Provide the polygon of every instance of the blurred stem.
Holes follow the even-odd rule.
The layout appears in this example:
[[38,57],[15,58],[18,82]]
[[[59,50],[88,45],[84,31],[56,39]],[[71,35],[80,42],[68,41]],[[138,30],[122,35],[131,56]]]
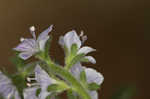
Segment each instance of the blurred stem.
[[53,73],[61,77],[67,81],[71,84],[71,88],[83,98],[81,99],[91,99],[90,95],[89,95],[87,90],[83,87],[79,81],[75,79],[75,77],[68,71],[61,66],[57,65],[51,61],[50,57],[45,58],[38,55],[37,57],[43,61],[47,63]]

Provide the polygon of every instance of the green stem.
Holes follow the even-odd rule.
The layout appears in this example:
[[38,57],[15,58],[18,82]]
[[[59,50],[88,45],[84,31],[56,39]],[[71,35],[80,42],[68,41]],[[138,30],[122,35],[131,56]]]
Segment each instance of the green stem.
[[58,75],[63,78],[70,83],[74,91],[78,93],[82,98],[83,99],[91,99],[90,95],[89,95],[87,90],[83,87],[79,81],[77,80],[76,79],[72,74],[61,66],[59,66],[51,62],[50,59],[42,59],[42,57],[39,58],[41,59],[47,63],[48,65],[49,66],[50,66],[51,71],[55,73],[57,75]]

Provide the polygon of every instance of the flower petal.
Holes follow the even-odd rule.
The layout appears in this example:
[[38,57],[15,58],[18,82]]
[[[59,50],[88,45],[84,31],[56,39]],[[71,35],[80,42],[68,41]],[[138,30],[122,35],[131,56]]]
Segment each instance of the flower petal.
[[37,42],[33,39],[25,39],[15,48],[14,49],[14,50],[19,51],[28,51],[33,49],[36,43]]
[[80,74],[83,70],[83,69],[80,63],[78,63],[73,66],[72,67],[70,70],[71,73],[78,79],[80,79]]
[[[0,71],[0,94],[7,99],[9,99],[13,97],[14,97],[14,92],[15,94],[17,90],[16,89],[14,85],[13,87],[11,80]],[[19,95],[18,98],[19,99]]]
[[85,56],[84,58],[88,59],[89,61],[90,62],[94,64],[96,64],[96,61],[94,57],[90,56]]
[[23,52],[19,54],[19,57],[23,59],[24,60],[26,60],[31,57],[34,53],[32,52]]
[[40,85],[41,89],[41,91],[40,96],[39,94],[40,99],[45,99],[50,93],[51,92],[47,92],[47,88],[49,85],[54,83],[55,81],[51,78],[49,76],[38,64],[35,69],[35,77],[37,81]]
[[101,85],[103,83],[104,79],[103,75],[95,70],[91,68],[85,68],[87,67],[84,68],[85,70],[87,81],[89,83],[93,83],[93,82],[99,85]]
[[87,53],[95,51],[97,50],[90,47],[86,46],[81,48],[80,48],[77,54],[83,54],[81,53],[85,54],[89,54]]
[[78,48],[82,47],[81,46],[81,41],[79,37],[76,32],[76,31],[73,30],[69,32],[64,36],[64,42],[67,48],[70,50],[70,49],[72,45],[73,44],[77,44]]
[[32,88],[28,88],[24,89],[23,96],[24,94],[24,99],[39,99],[36,95],[37,87],[30,87]]
[[48,35],[50,31],[51,33],[53,26],[52,24],[51,26],[50,26],[45,30],[41,33],[39,34],[41,35],[39,35],[37,40],[39,41],[45,39]]
[[35,69],[35,77],[38,83],[42,86],[44,86],[44,87],[49,85],[52,84],[52,80],[46,72],[38,65],[37,65]]
[[49,38],[49,36],[46,36],[48,37],[44,37],[46,38],[39,41],[39,46],[41,51],[44,51],[45,47],[45,45],[47,41]]
[[59,43],[63,48],[65,43],[64,42],[64,38],[65,37],[61,36],[60,35],[58,43]]
[[95,91],[90,91],[89,93],[91,97],[91,99],[98,99],[98,93]]

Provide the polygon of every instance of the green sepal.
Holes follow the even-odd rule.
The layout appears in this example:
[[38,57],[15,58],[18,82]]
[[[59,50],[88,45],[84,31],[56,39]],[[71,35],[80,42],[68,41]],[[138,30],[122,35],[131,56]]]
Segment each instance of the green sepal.
[[97,84],[95,83],[92,83],[88,84],[88,89],[91,90],[97,90],[101,87]]
[[76,55],[78,50],[78,48],[77,44],[73,44],[71,47],[71,54],[70,52],[71,56],[72,56]]
[[86,55],[84,54],[79,54],[75,56],[74,56],[71,61],[67,64],[65,68],[68,70],[75,64],[81,61],[81,59]]
[[38,88],[36,91],[36,96],[38,97],[41,92],[41,88]]
[[59,84],[52,84],[47,87],[47,91],[50,92],[59,92],[59,93],[64,91],[68,88],[65,84],[65,83],[60,82]]
[[49,57],[50,46],[52,41],[52,35],[48,37],[50,38],[48,39],[45,45],[44,56],[45,58]]
[[86,80],[87,80],[85,71],[83,70],[80,74],[80,81],[84,84],[86,84]]
[[25,66],[25,61],[19,57],[19,52],[16,52],[14,56],[10,58],[10,60],[14,65],[17,69],[17,71],[21,71],[24,66]]

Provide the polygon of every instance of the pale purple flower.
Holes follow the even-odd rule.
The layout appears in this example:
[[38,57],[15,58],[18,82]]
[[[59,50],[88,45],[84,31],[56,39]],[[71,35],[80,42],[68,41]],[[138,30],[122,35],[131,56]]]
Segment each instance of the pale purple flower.
[[[79,80],[80,78],[80,73],[83,71],[85,71],[86,76],[87,84],[94,83],[99,84],[97,85],[101,85],[103,83],[104,79],[103,75],[95,70],[91,68],[87,68],[80,65],[82,64],[78,63],[73,66],[72,67],[70,70],[70,71],[76,78],[77,79]],[[91,97],[91,99],[98,99],[98,95],[96,91],[90,91],[89,89],[89,93]]]
[[35,69],[35,78],[37,82],[40,86],[41,90],[41,92],[39,96],[39,99],[44,99],[49,95],[52,93],[47,91],[47,87],[52,84],[56,83],[56,81],[49,76],[46,71],[44,71],[38,64]]
[[28,88],[24,89],[23,93],[24,97],[24,99],[41,99],[36,96],[36,92],[38,88],[39,87],[30,87],[32,88]]
[[0,71],[0,94],[6,99],[12,99],[14,96],[14,99],[21,99],[18,92],[16,88],[12,83],[11,80]]
[[36,37],[35,32],[35,27],[31,26],[33,27],[30,27],[30,31],[33,37],[34,38],[22,38],[20,39],[21,43],[15,48],[13,49],[22,53],[19,54],[20,58],[21,58],[25,60],[29,58],[35,54],[36,53],[40,51],[44,51],[45,46],[46,42],[49,38],[49,32],[51,32],[53,26],[51,25],[50,27],[45,30],[41,33],[40,34],[38,37]]
[[[87,38],[87,36],[83,36],[83,32],[82,31],[79,37],[76,32],[76,31],[73,30],[65,34],[65,36],[61,36],[59,39],[59,43],[64,49],[64,45],[68,50],[70,53],[71,47],[73,44],[76,44],[78,48],[78,50],[77,54],[85,54],[85,55],[91,52],[95,51],[96,50],[88,46],[85,46],[81,47],[83,43]],[[95,64],[96,62],[96,61],[92,56],[88,57],[90,56],[86,57],[84,57],[90,61],[90,62]]]

